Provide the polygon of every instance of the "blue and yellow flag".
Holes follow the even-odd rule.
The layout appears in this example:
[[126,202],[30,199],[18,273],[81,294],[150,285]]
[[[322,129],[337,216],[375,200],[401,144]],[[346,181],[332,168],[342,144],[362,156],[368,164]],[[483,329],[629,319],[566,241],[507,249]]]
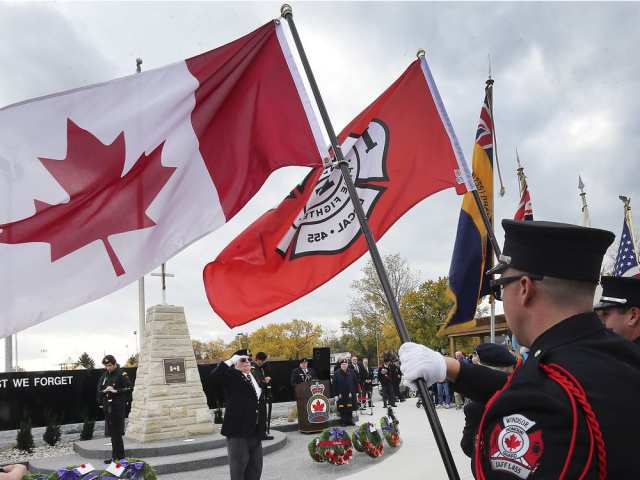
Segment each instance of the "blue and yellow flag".
[[[454,302],[441,333],[445,328],[448,334],[465,329],[474,318],[479,299],[489,293],[489,280],[485,273],[492,265],[492,249],[482,217],[471,192],[464,194],[450,269],[448,294]],[[479,194],[489,218],[493,221],[493,158],[494,138],[491,103],[492,99],[492,80],[488,80],[475,139],[472,160],[473,177]]]

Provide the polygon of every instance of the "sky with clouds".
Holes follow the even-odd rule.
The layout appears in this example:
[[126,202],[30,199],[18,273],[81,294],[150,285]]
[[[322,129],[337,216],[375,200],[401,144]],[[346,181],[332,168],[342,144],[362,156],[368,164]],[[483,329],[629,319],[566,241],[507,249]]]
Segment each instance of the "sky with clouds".
[[[496,218],[512,217],[518,202],[515,151],[517,147],[528,178],[536,218],[574,223],[582,221],[577,186],[579,173],[586,186],[593,226],[621,232],[622,205],[617,196],[623,193],[640,202],[638,183],[640,134],[640,58],[632,52],[640,42],[640,3],[427,3],[311,2],[293,4],[294,18],[336,131],[392,83],[415,57],[418,48],[424,48],[436,82],[466,156],[470,156],[491,55],[498,151],[507,193],[496,201]],[[29,98],[129,75],[135,71],[135,58],[142,57],[144,69],[160,67],[222,45],[279,16],[280,3],[115,3],[79,3],[0,3],[0,107]],[[274,173],[256,197],[225,226],[197,242],[167,263],[175,278],[169,279],[168,302],[184,306],[193,339],[228,339],[271,322],[302,318],[335,330],[348,315],[351,282],[359,276],[365,257],[310,295],[247,326],[231,331],[213,312],[206,299],[200,273],[204,265],[215,258],[224,246],[268,207],[276,205],[305,174],[307,169],[291,167]],[[20,367],[44,370],[87,350],[97,360],[107,351],[122,359],[135,352],[138,308],[137,283],[18,334]],[[446,190],[422,202],[396,223],[378,244],[382,254],[399,253],[424,280],[448,273],[461,198]],[[161,302],[159,279],[146,276],[146,306]],[[501,227],[495,232],[501,242]]]

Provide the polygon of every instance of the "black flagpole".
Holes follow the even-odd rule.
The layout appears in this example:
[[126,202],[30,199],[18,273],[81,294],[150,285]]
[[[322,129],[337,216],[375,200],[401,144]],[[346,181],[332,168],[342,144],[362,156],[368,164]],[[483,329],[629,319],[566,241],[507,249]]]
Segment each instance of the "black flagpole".
[[[402,343],[411,341],[407,328],[402,318],[395,298],[389,283],[388,277],[374,239],[355,189],[348,167],[348,162],[344,159],[341,149],[338,144],[336,135],[331,123],[296,28],[292,14],[292,8],[286,4],[281,7],[281,14],[287,21],[307,76],[333,149],[353,206],[369,249],[371,256],[388,303],[399,335]],[[420,396],[449,478],[453,480],[459,480],[459,475],[436,411],[428,391],[426,383],[423,379],[418,379],[417,384]]]

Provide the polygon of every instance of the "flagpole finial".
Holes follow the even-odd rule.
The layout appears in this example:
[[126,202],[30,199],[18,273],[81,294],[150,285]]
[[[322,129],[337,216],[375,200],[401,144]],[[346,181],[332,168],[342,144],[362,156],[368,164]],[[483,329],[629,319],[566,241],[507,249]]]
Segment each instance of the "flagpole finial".
[[515,149],[516,153],[516,157],[518,168],[519,170],[523,168],[520,161],[519,157],[519,153],[517,147]]
[[139,73],[141,72],[141,66],[143,62],[143,61],[140,57],[136,58],[136,72]]
[[287,16],[292,14],[292,7],[288,4],[283,4],[280,9],[281,15],[283,18]]
[[582,180],[580,174],[579,177],[578,189],[584,194],[584,191],[585,185]]
[[629,211],[631,208],[630,206],[631,198],[626,196],[620,195],[619,198],[624,204],[625,211]]
[[488,79],[491,80],[492,78],[492,74],[491,57],[489,52],[488,55]]
[[424,57],[426,54],[425,50],[421,48],[420,50],[419,48],[416,54],[416,57],[419,58]]

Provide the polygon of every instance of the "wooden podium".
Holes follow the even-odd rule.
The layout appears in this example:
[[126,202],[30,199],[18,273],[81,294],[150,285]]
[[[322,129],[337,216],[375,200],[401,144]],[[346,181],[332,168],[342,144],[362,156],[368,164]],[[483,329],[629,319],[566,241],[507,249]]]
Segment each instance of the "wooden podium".
[[297,403],[299,431],[303,433],[313,433],[322,431],[329,426],[329,399],[326,395],[330,393],[330,382],[327,380],[313,380],[295,385],[295,394]]

